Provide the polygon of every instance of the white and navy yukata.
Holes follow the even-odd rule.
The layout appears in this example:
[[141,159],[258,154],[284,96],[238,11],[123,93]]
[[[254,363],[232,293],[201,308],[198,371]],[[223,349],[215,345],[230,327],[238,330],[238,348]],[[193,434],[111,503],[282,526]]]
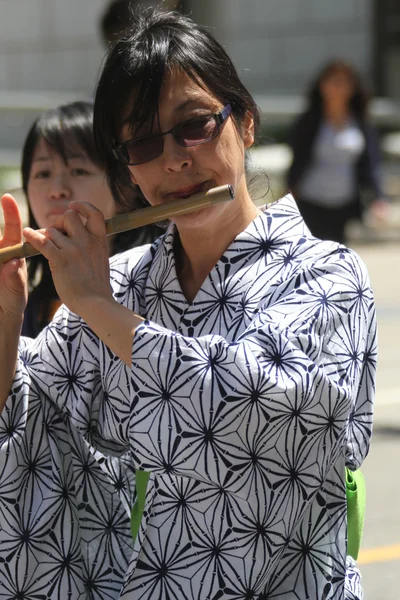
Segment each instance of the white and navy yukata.
[[[132,370],[119,360],[76,315],[61,307],[51,325],[35,340],[21,339],[18,370],[0,422],[0,599],[138,600],[361,599],[359,572],[346,558],[346,512],[345,467],[358,468],[369,451],[376,361],[376,331],[373,299],[365,267],[354,252],[338,244],[312,238],[292,198],[288,196],[268,207],[234,240],[207,277],[191,305],[181,292],[174,263],[174,224],[153,246],[132,250],[110,260],[113,295],[121,303],[147,319],[136,330],[132,350]],[[150,472],[143,518],[133,551],[129,525],[130,511],[135,501],[134,478],[136,469]]]

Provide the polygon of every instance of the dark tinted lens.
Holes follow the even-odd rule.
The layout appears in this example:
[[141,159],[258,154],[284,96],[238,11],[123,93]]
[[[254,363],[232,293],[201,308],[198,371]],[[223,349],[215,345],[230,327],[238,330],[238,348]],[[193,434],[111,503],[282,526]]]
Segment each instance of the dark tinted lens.
[[124,144],[124,154],[128,163],[133,165],[147,162],[155,158],[161,154],[163,149],[162,141],[161,137],[155,136],[148,136],[150,137],[136,140],[132,140]]
[[186,122],[175,128],[174,132],[174,136],[178,143],[184,146],[194,146],[208,141],[214,138],[218,133],[218,125],[213,116],[206,116],[204,117]]

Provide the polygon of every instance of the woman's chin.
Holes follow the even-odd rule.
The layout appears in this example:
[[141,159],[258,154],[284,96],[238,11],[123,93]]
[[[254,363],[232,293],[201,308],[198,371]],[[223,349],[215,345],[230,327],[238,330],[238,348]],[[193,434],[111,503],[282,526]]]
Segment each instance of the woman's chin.
[[215,209],[216,207],[209,206],[201,209],[190,213],[182,215],[178,215],[171,218],[171,219],[176,225],[179,230],[195,230],[207,227],[213,222],[215,222],[215,216],[216,218]]

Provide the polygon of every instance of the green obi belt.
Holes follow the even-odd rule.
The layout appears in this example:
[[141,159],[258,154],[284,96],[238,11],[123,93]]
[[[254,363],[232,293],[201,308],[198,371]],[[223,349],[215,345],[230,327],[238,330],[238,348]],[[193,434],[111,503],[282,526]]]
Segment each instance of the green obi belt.
[[[347,527],[348,539],[347,554],[357,560],[361,543],[364,521],[366,501],[365,480],[360,470],[351,471],[346,467],[346,487],[347,509]],[[136,481],[136,501],[131,512],[131,530],[134,543],[138,533],[144,510],[146,491],[150,473],[138,470],[135,475]]]
[[366,503],[366,491],[364,478],[360,470],[351,471],[346,467],[346,487],[347,509],[347,535],[348,539],[347,554],[357,560],[360,547],[364,523]]

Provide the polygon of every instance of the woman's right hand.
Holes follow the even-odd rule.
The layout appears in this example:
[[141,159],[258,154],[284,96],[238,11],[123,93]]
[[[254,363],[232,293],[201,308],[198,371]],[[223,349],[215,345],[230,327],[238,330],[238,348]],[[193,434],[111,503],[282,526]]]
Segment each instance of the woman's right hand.
[[[17,259],[13,259],[0,266],[0,320],[21,320],[26,306],[28,293],[27,290],[27,276],[25,260]],[[0,229],[0,249],[21,243],[22,239],[22,222],[20,212],[16,201],[13,196],[9,194],[2,195],[1,203],[4,217],[4,228],[3,233]]]

